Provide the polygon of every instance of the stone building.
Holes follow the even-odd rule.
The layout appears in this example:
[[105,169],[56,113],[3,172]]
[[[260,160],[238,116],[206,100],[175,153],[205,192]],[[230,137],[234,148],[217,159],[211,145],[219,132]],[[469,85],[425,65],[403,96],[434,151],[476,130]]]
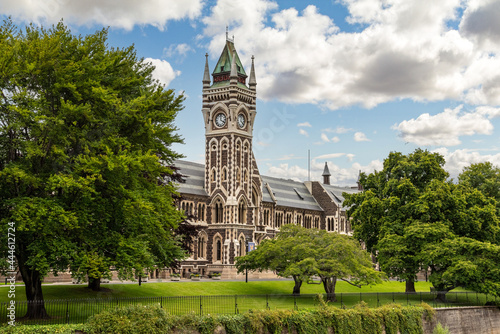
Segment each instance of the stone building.
[[249,77],[245,72],[232,40],[226,37],[226,43],[210,77],[208,54],[206,58],[203,79],[203,93],[202,112],[205,128],[205,164],[179,160],[175,165],[185,177],[185,183],[179,184],[180,199],[177,207],[195,218],[190,220],[191,224],[200,226],[200,231],[194,243],[191,256],[182,263],[181,269],[184,275],[195,272],[205,275],[215,272],[222,273],[223,277],[235,277],[234,265],[235,257],[243,255],[266,238],[272,238],[283,224],[297,224],[309,228],[325,229],[329,231],[349,234],[352,230],[342,205],[342,192],[357,192],[359,186],[354,188],[337,187],[329,184],[330,175],[326,162],[322,182],[300,182],[261,175],[252,150],[252,143],[254,120],[257,115],[256,104],[256,79],[253,56]]

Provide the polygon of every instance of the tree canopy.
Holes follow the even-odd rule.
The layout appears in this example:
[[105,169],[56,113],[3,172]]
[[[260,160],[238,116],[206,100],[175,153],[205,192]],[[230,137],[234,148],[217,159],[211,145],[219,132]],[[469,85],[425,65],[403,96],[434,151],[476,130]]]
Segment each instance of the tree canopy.
[[324,230],[308,229],[295,225],[283,225],[276,238],[269,240],[264,240],[257,249],[242,257],[236,258],[236,266],[239,272],[246,270],[272,270],[282,277],[293,277],[295,281],[294,294],[300,293],[300,286],[302,282],[315,277],[320,278],[329,299],[335,299],[335,286],[337,280],[342,280],[356,286],[381,282],[382,273],[373,269],[373,264],[368,253],[362,249],[360,244],[349,236],[336,233],[329,233]]
[[[153,66],[138,57],[134,48],[108,48],[106,28],[88,36],[74,36],[62,22],[48,29],[31,25],[22,30],[6,20],[0,28],[0,218],[5,232],[9,223],[16,225],[15,254],[18,266],[26,286],[28,300],[43,300],[41,281],[48,273],[70,269],[74,275],[87,276],[93,283],[108,275],[110,268],[116,268],[121,278],[131,278],[154,266],[166,266],[185,255],[172,232],[182,219],[182,214],[175,209],[172,194],[176,191],[168,176],[173,172],[168,167],[179,155],[172,150],[172,144],[182,142],[174,124],[175,116],[182,108],[183,97],[165,88],[152,78]],[[27,310],[29,317],[46,317],[44,307]],[[6,241],[0,247],[6,252]]]
[[[376,255],[382,269],[389,275],[407,281],[407,292],[412,292],[416,275],[420,270],[430,268],[431,272],[430,279],[436,289],[445,292],[459,286],[476,289],[481,288],[481,292],[496,293],[492,290],[483,290],[494,285],[473,283],[470,277],[475,277],[479,280],[491,279],[495,276],[479,275],[472,272],[479,267],[484,268],[486,258],[491,259],[494,254],[464,258],[467,253],[464,245],[474,245],[476,254],[481,250],[494,249],[499,240],[499,221],[496,211],[496,199],[480,191],[480,186],[472,187],[467,181],[456,184],[446,180],[447,174],[443,169],[444,159],[437,154],[417,149],[414,153],[404,156],[399,153],[391,153],[384,163],[384,170],[361,177],[362,186],[366,186],[364,192],[352,195],[346,194],[345,205],[350,205],[349,214],[353,219],[352,223],[355,237],[366,241],[367,248]],[[458,179],[465,179],[462,173]],[[442,252],[447,252],[444,258]],[[464,273],[467,268],[470,272]]]

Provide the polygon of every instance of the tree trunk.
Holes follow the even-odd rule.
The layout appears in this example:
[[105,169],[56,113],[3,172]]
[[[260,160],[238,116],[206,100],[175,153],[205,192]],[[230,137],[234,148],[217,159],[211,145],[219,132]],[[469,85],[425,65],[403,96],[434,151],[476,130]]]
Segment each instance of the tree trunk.
[[93,278],[89,278],[88,287],[94,291],[100,291],[100,287],[101,279],[99,278],[95,279]]
[[446,295],[447,291],[437,291],[436,300],[438,302],[447,303],[448,301],[446,299]]
[[321,278],[327,297],[327,301],[336,302],[336,297],[335,293],[336,283],[337,278],[335,276],[331,277],[323,277]]
[[406,288],[405,292],[410,294],[414,294],[416,293],[415,286],[415,281],[413,279],[410,279],[406,280]]
[[293,275],[295,276],[292,276],[294,280],[295,284],[293,290],[293,294],[296,295],[300,295],[300,289],[302,284],[302,280],[297,276]]
[[20,256],[18,258],[19,269],[25,285],[26,296],[28,302],[27,307],[27,311],[24,317],[26,319],[39,319],[50,318],[45,308],[44,300],[42,290],[42,285],[41,276],[39,272],[28,267]]

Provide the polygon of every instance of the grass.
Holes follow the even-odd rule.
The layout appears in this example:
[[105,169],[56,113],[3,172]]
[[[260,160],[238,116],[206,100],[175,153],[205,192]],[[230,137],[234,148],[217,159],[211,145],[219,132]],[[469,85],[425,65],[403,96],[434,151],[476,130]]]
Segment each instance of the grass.
[[[144,283],[140,286],[136,284],[102,284],[103,291],[96,292],[89,289],[84,285],[47,285],[42,287],[45,300],[58,299],[101,298],[151,297],[188,296],[240,295],[291,294],[294,283],[290,280],[278,280],[276,281],[250,281],[246,283],[242,281],[233,282],[227,281],[174,282],[154,283]],[[339,280],[335,291],[341,293],[368,293],[405,292],[405,282],[388,281],[375,285],[358,288]],[[323,285],[319,284],[308,284],[304,283],[301,288],[301,294],[313,294],[324,293]],[[417,292],[429,292],[431,284],[427,282],[416,282],[416,288]],[[16,290],[16,300],[21,301],[26,300],[25,290],[24,286],[18,286]],[[9,286],[0,286],[0,303],[9,301],[7,294]]]

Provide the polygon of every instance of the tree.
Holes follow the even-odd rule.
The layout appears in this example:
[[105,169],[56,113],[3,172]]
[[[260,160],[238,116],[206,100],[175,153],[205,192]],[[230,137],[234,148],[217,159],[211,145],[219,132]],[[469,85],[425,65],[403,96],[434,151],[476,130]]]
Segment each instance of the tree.
[[436,181],[444,182],[449,174],[443,168],[445,161],[443,157],[438,154],[418,149],[406,156],[398,152],[391,152],[384,161],[383,170],[366,175],[361,173],[360,182],[364,189],[362,193],[350,194],[345,193],[345,206],[352,206],[347,212],[352,219],[354,237],[364,241],[368,251],[378,255],[378,260],[383,271],[406,282],[406,293],[415,292],[414,283],[416,279],[416,274],[421,270],[421,263],[415,261],[418,251],[412,241],[405,239],[405,229],[415,221],[415,203],[421,194],[431,182]]
[[[368,185],[368,190],[363,194],[347,195],[344,205],[352,205],[349,212],[353,218],[353,227],[356,236],[363,240],[368,239],[367,246],[378,255],[378,260],[382,268],[387,274],[407,281],[407,292],[412,292],[408,285],[414,280],[417,272],[423,268],[431,270],[430,281],[438,292],[438,299],[445,301],[446,292],[457,287],[463,287],[491,293],[494,289],[483,289],[487,280],[492,287],[496,274],[488,273],[484,270],[486,263],[494,273],[498,265],[493,266],[495,255],[479,253],[496,248],[499,238],[499,220],[497,214],[497,202],[493,197],[481,192],[480,182],[473,187],[466,177],[460,176],[461,183],[454,184],[443,179],[446,173],[435,173],[436,177],[432,178],[428,175],[439,170],[435,168],[420,169],[419,173],[425,173],[426,181],[420,183],[418,187],[414,185],[415,175],[389,181],[382,187],[384,175],[409,175],[407,172],[399,174],[401,170],[405,170],[405,161],[400,154],[391,154],[384,164],[384,168],[391,166],[391,171],[376,172],[361,179]],[[444,160],[436,156],[435,166],[444,164]],[[465,262],[464,254],[475,257]],[[428,153],[426,166],[431,166]],[[474,247],[470,250],[465,250],[465,245]],[[398,157],[398,163],[394,163],[394,157]],[[475,168],[467,168],[468,173]],[[420,158],[425,156],[419,151]]]
[[292,276],[295,281],[294,293],[300,292],[300,283],[314,276],[319,276],[329,300],[335,300],[335,289],[337,280],[343,280],[358,287],[363,284],[379,283],[383,274],[374,270],[369,254],[361,248],[360,244],[349,236],[326,232],[325,230],[308,229],[295,225],[283,225],[276,239],[266,240],[255,250],[236,260],[236,266],[241,273],[244,269],[275,270],[279,276],[286,277]]
[[[115,268],[121,278],[131,278],[157,266],[167,266],[185,256],[172,232],[182,219],[182,214],[175,209],[172,194],[176,191],[168,176],[173,172],[168,167],[179,155],[172,150],[172,144],[182,142],[173,123],[176,115],[182,108],[183,96],[177,96],[152,79],[153,66],[138,58],[133,47],[119,49],[107,48],[107,29],[85,37],[75,36],[61,23],[48,29],[30,25],[23,31],[7,20],[0,28],[0,217],[3,230],[10,224],[16,224],[15,257],[26,287],[27,300],[43,301],[41,281],[50,272],[56,273],[69,268],[75,276],[88,276],[92,287],[99,288],[100,278],[108,276],[110,268]],[[26,316],[31,318],[48,316],[42,303],[30,304]],[[2,242],[0,246],[5,255],[7,242]]]
[[484,195],[495,199],[497,203],[497,210],[500,215],[500,168],[492,165],[491,162],[484,162],[482,163],[472,164],[469,166],[464,168],[458,178],[459,184],[473,188],[481,191]]

